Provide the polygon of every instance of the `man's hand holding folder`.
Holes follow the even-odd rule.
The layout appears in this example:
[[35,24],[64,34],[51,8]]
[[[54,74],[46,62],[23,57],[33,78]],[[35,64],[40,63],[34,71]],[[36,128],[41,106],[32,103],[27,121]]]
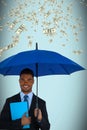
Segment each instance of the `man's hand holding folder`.
[[22,127],[23,126],[30,124],[31,124],[31,117],[26,117],[26,114],[24,114],[21,120]]

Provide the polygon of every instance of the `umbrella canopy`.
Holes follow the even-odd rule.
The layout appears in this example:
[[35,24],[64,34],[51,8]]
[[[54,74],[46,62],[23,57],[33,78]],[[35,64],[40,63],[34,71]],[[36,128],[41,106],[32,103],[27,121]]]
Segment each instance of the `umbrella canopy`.
[[37,76],[54,75],[58,75],[60,74],[67,75],[77,71],[84,70],[84,68],[80,66],[80,65],[69,59],[63,56],[58,53],[50,51],[44,50],[36,50],[38,49],[34,50],[21,52],[8,58],[1,62],[0,63],[0,74],[7,75],[19,75],[20,71],[25,68],[29,68],[33,70],[34,72],[34,74],[37,78]]

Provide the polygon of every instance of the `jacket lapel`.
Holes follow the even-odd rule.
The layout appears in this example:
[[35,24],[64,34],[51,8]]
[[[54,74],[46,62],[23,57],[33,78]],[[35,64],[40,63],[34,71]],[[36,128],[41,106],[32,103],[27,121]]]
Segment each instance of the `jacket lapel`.
[[32,100],[30,108],[29,113],[30,116],[34,114],[34,110],[36,107],[36,96],[33,94]]

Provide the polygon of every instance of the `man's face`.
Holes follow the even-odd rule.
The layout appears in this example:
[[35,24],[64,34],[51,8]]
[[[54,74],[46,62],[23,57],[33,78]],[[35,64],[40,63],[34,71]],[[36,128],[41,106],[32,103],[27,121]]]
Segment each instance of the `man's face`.
[[19,81],[21,89],[22,92],[26,94],[27,94],[32,91],[32,87],[34,82],[34,79],[31,74],[22,74],[20,77]]

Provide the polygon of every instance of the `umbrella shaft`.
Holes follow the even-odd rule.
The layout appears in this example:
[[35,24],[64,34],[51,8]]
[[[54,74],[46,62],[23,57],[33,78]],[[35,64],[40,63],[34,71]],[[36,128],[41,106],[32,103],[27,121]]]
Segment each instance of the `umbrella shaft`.
[[36,97],[37,95],[36,102],[36,108],[38,108],[38,63],[36,63]]

